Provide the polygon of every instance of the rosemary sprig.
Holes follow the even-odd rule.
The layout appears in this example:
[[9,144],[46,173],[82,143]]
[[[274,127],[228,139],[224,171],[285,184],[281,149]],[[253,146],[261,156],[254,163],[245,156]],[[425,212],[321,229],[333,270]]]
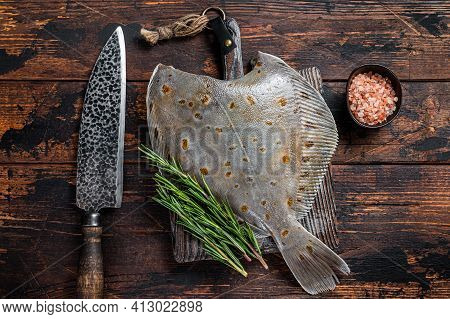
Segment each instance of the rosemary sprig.
[[261,252],[253,231],[247,223],[238,221],[228,202],[218,200],[212,193],[203,176],[200,184],[196,178],[184,172],[180,164],[173,159],[169,161],[163,158],[148,147],[141,145],[139,149],[149,161],[151,165],[159,168],[159,172],[155,174],[156,190],[157,195],[153,197],[154,200],[174,213],[178,216],[178,223],[184,226],[186,230],[201,241],[205,250],[212,258],[221,262],[234,269],[246,277],[247,273],[240,261],[240,256],[250,261],[252,257],[257,259],[267,269],[267,265],[262,257]]

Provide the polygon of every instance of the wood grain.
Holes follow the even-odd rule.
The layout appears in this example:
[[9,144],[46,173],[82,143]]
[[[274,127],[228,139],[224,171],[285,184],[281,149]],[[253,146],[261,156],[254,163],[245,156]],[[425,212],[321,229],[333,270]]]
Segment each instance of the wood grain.
[[[74,298],[81,243],[81,211],[75,207],[75,164],[78,126],[86,83],[100,49],[118,23],[123,26],[126,38],[128,74],[124,192],[122,209],[103,211],[104,229],[105,298],[201,298],[312,298],[302,291],[279,255],[268,255],[269,271],[265,271],[256,263],[247,264],[249,278],[244,278],[215,262],[176,264],[172,254],[169,213],[148,200],[154,193],[151,172],[139,158],[136,145],[146,141],[145,89],[153,69],[160,62],[189,72],[220,77],[220,64],[211,34],[203,33],[194,38],[169,41],[150,48],[135,38],[140,23],[150,27],[162,25],[188,13],[199,12],[211,4],[223,7],[240,25],[245,63],[259,50],[279,56],[295,68],[318,66],[326,83],[325,98],[332,109],[340,134],[340,143],[333,164],[341,255],[348,261],[352,272],[334,291],[314,298],[450,298],[449,252],[450,216],[449,84],[450,71],[448,67],[450,2],[443,0],[415,1],[271,1],[232,1],[180,0],[170,1],[32,0],[28,1],[1,1],[0,7],[0,296],[11,298]],[[345,110],[345,81],[354,67],[369,63],[382,64],[392,69],[402,80],[404,101],[399,117],[388,127],[371,131],[355,128]]]
[[[450,224],[449,208],[450,166],[424,165],[333,165],[339,227],[340,246],[338,251],[348,262],[352,272],[334,291],[320,296],[325,298],[422,297],[448,298],[450,294],[448,259]],[[279,255],[268,255],[269,271],[265,271],[255,262],[246,265],[250,274],[248,280],[217,263],[208,261],[178,265],[173,258],[170,237],[169,213],[147,200],[154,192],[148,169],[129,164],[125,168],[124,203],[122,209],[106,210],[103,215],[104,234],[103,242],[105,272],[105,298],[219,297],[228,298],[252,297],[257,298],[299,298],[310,297],[302,291]],[[73,164],[43,165],[27,165],[18,164],[0,168],[1,197],[0,202],[0,296],[17,289],[7,297],[50,298],[75,297],[79,248],[82,241],[80,227],[81,213],[74,205],[76,169]]]
[[[448,25],[450,8],[448,1],[404,1],[397,3],[386,1],[364,1],[352,2],[330,1],[223,1],[215,4],[224,8],[229,15],[235,18],[241,27],[244,61],[248,61],[257,50],[278,55],[297,69],[305,67],[319,65],[325,80],[346,79],[355,67],[372,62],[383,64],[390,68],[402,79],[450,79],[448,57],[450,53]],[[194,38],[169,41],[150,49],[136,39],[137,23],[150,27],[165,24],[189,13],[197,13],[214,3],[205,0],[201,1],[180,0],[172,1],[108,1],[94,0],[72,1],[60,0],[56,1],[5,1],[0,4],[2,31],[0,35],[0,55],[3,61],[0,65],[0,79],[10,79],[87,80],[93,64],[101,48],[117,24],[123,24],[127,43],[127,76],[129,80],[147,80],[155,66],[160,62],[178,67],[194,73],[204,73],[219,76],[214,65],[217,59],[208,34],[203,33]]]
[[[450,162],[450,148],[448,137],[450,133],[449,82],[411,82],[403,83],[403,104],[399,116],[392,124],[378,130],[366,130],[356,127],[347,113],[345,103],[345,83],[327,82],[325,86],[324,96],[334,115],[340,136],[339,148],[332,162],[337,163],[379,163],[400,162],[404,163],[425,162]],[[38,82],[22,81],[18,82],[0,81],[0,162],[5,163],[18,162],[75,162],[79,123],[86,82]],[[128,82],[125,146],[125,159],[129,162],[140,161],[136,146],[140,143],[147,143],[146,110],[145,102],[146,82]]]
[[103,266],[103,260],[101,243],[102,227],[98,226],[82,226],[81,231],[83,235],[83,243],[80,254],[80,263],[78,271],[77,286],[77,292],[79,297],[83,299],[99,299],[103,298],[103,287],[104,283]]

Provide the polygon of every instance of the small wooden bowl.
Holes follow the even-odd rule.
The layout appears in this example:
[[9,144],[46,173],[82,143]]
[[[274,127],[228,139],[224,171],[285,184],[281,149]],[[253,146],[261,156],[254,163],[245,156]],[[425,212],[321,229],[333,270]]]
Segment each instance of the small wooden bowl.
[[[402,98],[402,90],[400,82],[396,76],[392,71],[385,67],[380,65],[363,65],[363,66],[356,68],[350,75],[347,83],[346,90],[347,109],[351,117],[355,123],[362,127],[367,128],[379,128],[385,126],[391,122],[398,114],[400,110]],[[351,110],[350,107],[349,97],[348,94],[351,83],[356,75],[363,73],[369,73],[367,72],[377,73],[384,77],[389,78],[398,100],[395,104],[395,109],[393,113],[387,117],[385,121],[376,125],[370,125],[363,123],[356,119]]]

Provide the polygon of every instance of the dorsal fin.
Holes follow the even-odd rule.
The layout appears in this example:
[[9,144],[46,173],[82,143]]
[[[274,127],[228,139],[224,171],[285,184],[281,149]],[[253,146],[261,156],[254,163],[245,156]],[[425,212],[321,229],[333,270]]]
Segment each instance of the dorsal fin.
[[[320,187],[312,208],[306,217],[300,220],[302,224],[306,229],[325,243],[329,248],[334,248],[338,246],[336,223],[336,209],[333,191],[331,171],[331,164],[330,164]],[[317,90],[322,93],[323,91],[320,70],[316,67],[310,67],[299,70],[299,73]]]
[[298,182],[296,203],[292,207],[302,218],[307,217],[311,210],[314,200],[327,170],[329,164],[338,144],[338,135],[336,125],[333,117],[320,92],[307,81],[305,77],[294,70],[279,58],[262,52],[258,52],[258,60],[262,61],[263,65],[273,64],[280,68],[284,69],[290,78],[293,89],[293,93],[297,98],[295,99],[296,107],[300,110],[302,115],[300,120],[299,131],[303,145],[298,146],[302,155],[300,169],[298,176]]

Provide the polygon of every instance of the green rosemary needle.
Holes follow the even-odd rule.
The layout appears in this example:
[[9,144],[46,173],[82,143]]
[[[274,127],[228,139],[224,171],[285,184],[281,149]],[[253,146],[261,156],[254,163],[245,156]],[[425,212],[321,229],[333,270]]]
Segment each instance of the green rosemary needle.
[[255,257],[267,269],[267,265],[262,257],[261,252],[253,231],[247,223],[239,222],[228,202],[218,200],[213,194],[203,177],[200,183],[195,177],[184,172],[180,164],[173,159],[168,161],[146,146],[142,145],[138,148],[149,161],[151,165],[157,167],[160,171],[153,176],[156,184],[156,194],[153,198],[156,202],[170,210],[178,216],[177,222],[183,226],[190,233],[201,241],[206,252],[214,259],[221,262],[234,269],[246,277],[247,273],[239,259],[242,257],[249,261]]

